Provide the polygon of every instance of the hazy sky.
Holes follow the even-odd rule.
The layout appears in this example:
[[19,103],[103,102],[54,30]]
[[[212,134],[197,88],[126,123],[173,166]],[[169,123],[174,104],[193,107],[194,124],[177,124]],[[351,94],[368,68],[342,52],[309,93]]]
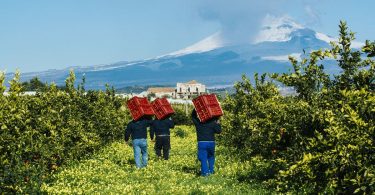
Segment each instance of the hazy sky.
[[300,23],[320,32],[336,37],[340,18],[346,20],[353,31],[358,32],[357,36],[360,41],[367,39],[375,40],[375,23],[374,0],[271,0],[265,1],[243,0],[134,0],[0,0],[0,70],[11,72],[18,68],[23,72],[65,68],[71,66],[83,66],[114,63],[120,61],[128,61],[149,58],[169,53],[186,47],[218,31],[227,31],[253,28],[266,13],[278,16],[288,15]]

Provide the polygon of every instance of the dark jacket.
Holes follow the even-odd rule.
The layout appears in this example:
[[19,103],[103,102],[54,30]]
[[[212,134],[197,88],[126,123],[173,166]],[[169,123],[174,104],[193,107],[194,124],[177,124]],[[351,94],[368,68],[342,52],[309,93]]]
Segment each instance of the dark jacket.
[[195,110],[193,110],[192,115],[192,119],[194,124],[196,128],[197,136],[197,140],[200,141],[215,141],[215,134],[220,134],[221,132],[221,127],[219,123],[218,124],[217,119],[212,119],[203,123],[198,120],[197,114]]
[[167,117],[167,119],[157,120],[153,120],[150,130],[150,135],[151,139],[153,139],[155,134],[157,135],[155,136],[162,135],[170,135],[170,129],[173,128],[174,128],[174,123],[172,119],[168,119]]
[[125,141],[128,141],[131,135],[132,140],[137,139],[147,139],[147,127],[150,127],[152,120],[142,119],[137,121],[131,120],[133,121],[129,122],[125,131]]

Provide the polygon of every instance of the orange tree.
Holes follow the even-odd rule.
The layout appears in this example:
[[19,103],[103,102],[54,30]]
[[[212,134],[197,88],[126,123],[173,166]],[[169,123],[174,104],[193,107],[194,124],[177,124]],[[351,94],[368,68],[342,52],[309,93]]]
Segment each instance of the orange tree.
[[71,160],[79,159],[91,153],[104,144],[122,138],[127,114],[119,109],[123,100],[114,96],[113,90],[108,88],[104,91],[84,91],[84,82],[75,88],[75,76],[72,71],[66,81],[66,91],[58,90],[54,84],[49,85],[43,92],[39,92],[34,96],[28,96],[23,94],[22,84],[20,82],[20,74],[16,72],[14,79],[10,81],[9,96],[2,95],[6,89],[4,85],[4,74],[0,74],[0,188],[0,192],[11,193],[34,193],[39,191],[42,180],[47,179],[50,173],[55,171],[63,164]]
[[[332,48],[312,52],[309,57],[298,62],[295,58],[289,58],[293,67],[292,72],[281,74],[270,74],[270,80],[264,74],[261,78],[255,77],[255,84],[251,84],[245,76],[241,82],[235,85],[236,93],[226,98],[223,103],[225,114],[223,121],[224,133],[219,140],[224,144],[234,147],[244,159],[261,159],[262,178],[281,192],[294,191],[308,193],[373,193],[375,184],[375,147],[374,143],[375,115],[375,63],[373,59],[374,49],[374,42],[367,41],[361,51],[352,49],[351,43],[354,39],[354,33],[348,31],[346,23],[340,22],[340,37],[338,42],[331,43]],[[332,77],[324,72],[324,62],[335,59],[341,72]],[[274,79],[285,86],[293,87],[297,93],[293,96],[281,96],[277,90]],[[247,179],[258,179],[260,177],[249,172]]]

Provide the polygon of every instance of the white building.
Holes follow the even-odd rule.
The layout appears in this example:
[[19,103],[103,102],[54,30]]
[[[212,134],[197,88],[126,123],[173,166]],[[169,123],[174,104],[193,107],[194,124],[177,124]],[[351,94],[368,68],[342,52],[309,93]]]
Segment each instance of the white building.
[[149,94],[154,94],[156,98],[157,97],[161,98],[164,97],[175,97],[175,90],[174,88],[160,87],[154,87],[152,88],[148,88],[147,93],[147,94],[151,95]]
[[178,98],[189,99],[195,96],[198,96],[202,94],[206,93],[206,86],[194,80],[193,80],[186,83],[177,83],[175,98]]

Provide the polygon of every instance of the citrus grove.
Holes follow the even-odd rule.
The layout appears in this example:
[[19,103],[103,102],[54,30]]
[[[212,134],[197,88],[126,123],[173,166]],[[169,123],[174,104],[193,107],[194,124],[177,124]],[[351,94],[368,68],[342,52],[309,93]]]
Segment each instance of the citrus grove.
[[[253,83],[244,75],[242,81],[235,84],[235,94],[229,94],[221,102],[224,114],[220,121],[224,132],[218,137],[217,160],[217,173],[208,177],[199,177],[199,163],[196,158],[196,138],[189,116],[186,116],[182,106],[175,105],[177,127],[172,130],[172,144],[171,159],[167,161],[157,159],[152,149],[153,143],[149,142],[150,163],[146,169],[138,170],[134,168],[132,148],[123,141],[124,128],[131,118],[124,104],[126,100],[115,96],[115,90],[109,87],[104,91],[86,91],[84,87],[85,79],[76,87],[75,76],[72,71],[63,90],[53,84],[47,85],[33,96],[25,95],[19,73],[15,74],[8,89],[5,86],[5,73],[0,73],[0,193],[43,193],[60,194],[90,193],[199,194],[266,194],[275,192],[284,193],[349,193],[372,194],[375,190],[375,121],[375,60],[375,42],[366,41],[365,45],[359,50],[351,48],[351,43],[354,39],[354,33],[349,31],[345,22],[341,22],[338,41],[332,43],[332,47],[311,52],[307,58],[300,61],[290,57],[292,69],[289,73],[256,75]],[[339,70],[334,76],[326,73],[324,63],[337,62]],[[292,87],[296,91],[296,95],[282,96],[278,90],[279,85]]]
[[199,170],[200,165],[196,158],[196,141],[195,130],[190,126],[177,126],[171,133],[171,144],[172,146],[170,159],[167,161],[157,158],[153,151],[153,146],[154,142],[149,142],[149,163],[147,169],[135,169],[132,147],[127,145],[123,140],[114,142],[108,145],[89,158],[72,164],[66,167],[52,178],[52,182],[42,184],[42,191],[54,194],[66,193],[67,194],[89,194],[99,192],[105,194],[128,194],[132,193],[143,194],[206,194],[210,193],[215,194],[264,194],[269,192],[256,185],[251,185],[241,182],[237,178],[248,168],[250,163],[248,161],[242,162],[227,155],[227,151],[225,147],[219,147],[217,150],[217,171],[212,177],[208,178],[200,177]]

